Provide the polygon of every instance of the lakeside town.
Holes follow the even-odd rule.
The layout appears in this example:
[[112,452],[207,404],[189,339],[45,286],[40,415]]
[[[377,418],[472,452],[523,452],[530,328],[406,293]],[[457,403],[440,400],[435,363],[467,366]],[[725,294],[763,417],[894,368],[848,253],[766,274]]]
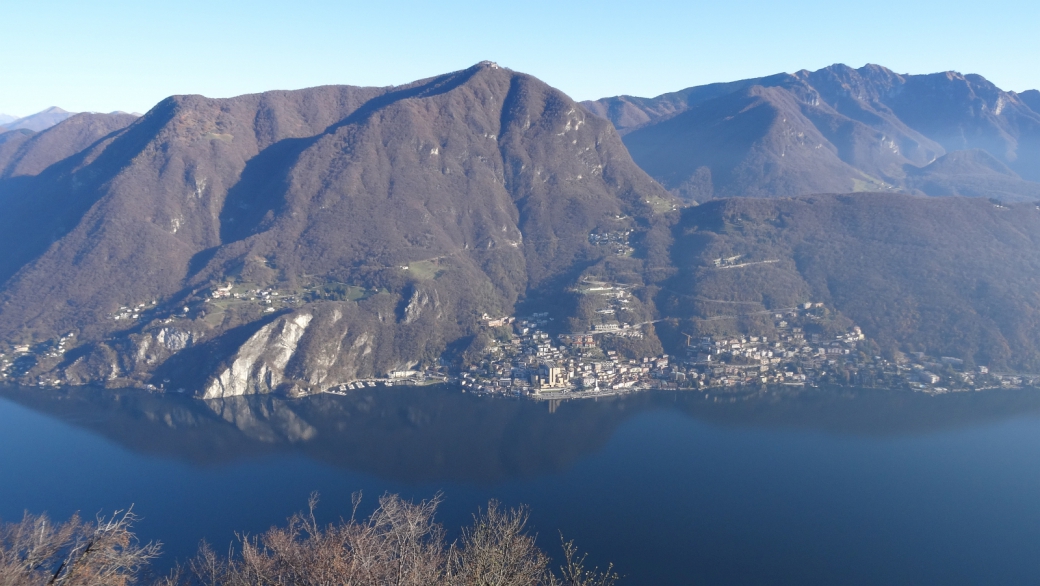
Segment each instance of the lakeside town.
[[967,369],[962,359],[914,353],[896,361],[865,353],[867,346],[865,336],[857,325],[830,337],[817,333],[807,334],[804,325],[820,319],[825,310],[822,303],[805,303],[799,307],[773,313],[775,336],[686,337],[682,355],[625,357],[612,350],[602,350],[596,340],[602,336],[638,336],[641,328],[620,324],[583,333],[552,336],[546,331],[550,319],[543,313],[521,318],[485,318],[484,325],[497,333],[496,342],[488,347],[480,363],[466,366],[458,375],[458,383],[466,390],[487,395],[513,395],[546,400],[601,397],[651,389],[721,391],[743,389],[753,386],[811,387],[832,384],[887,388],[903,388],[930,394],[1040,385],[1040,376],[992,373],[984,365]]
[[[546,400],[593,398],[653,389],[710,391],[726,394],[761,386],[791,388],[842,385],[910,390],[931,394],[1040,385],[1040,375],[990,372],[986,366],[965,365],[963,359],[914,353],[887,359],[870,352],[871,347],[859,326],[836,329],[828,308],[817,302],[807,302],[793,308],[764,312],[772,322],[771,335],[694,336],[682,333],[681,351],[674,355],[628,356],[603,343],[613,338],[643,339],[655,321],[624,322],[634,298],[624,285],[586,280],[578,288],[583,295],[596,298],[595,321],[583,332],[549,334],[555,324],[547,312],[521,317],[484,315],[480,323],[490,341],[479,358],[460,365],[428,365],[338,385],[326,391],[341,395],[362,387],[450,383],[459,385],[465,392]],[[259,304],[262,313],[295,306],[317,296],[320,291],[289,292],[230,284],[214,287],[198,305],[179,307],[162,318],[156,301],[120,307],[109,319],[134,322],[157,317],[164,324],[195,314],[202,319],[219,317],[229,303]],[[18,382],[29,366],[42,359],[58,359],[76,344],[71,333],[43,344],[11,346],[0,352],[0,381]],[[602,238],[622,251],[627,233]],[[360,299],[366,292],[345,287],[338,295]],[[737,265],[739,257],[718,260],[721,267]],[[39,379],[36,385],[60,386],[62,381]]]

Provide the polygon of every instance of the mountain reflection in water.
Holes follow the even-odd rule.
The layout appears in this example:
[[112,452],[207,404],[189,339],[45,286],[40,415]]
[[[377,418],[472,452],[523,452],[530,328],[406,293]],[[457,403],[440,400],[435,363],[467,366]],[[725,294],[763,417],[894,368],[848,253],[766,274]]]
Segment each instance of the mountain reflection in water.
[[1028,390],[930,396],[895,391],[832,389],[738,392],[717,397],[688,392],[649,392],[608,399],[550,403],[479,397],[448,387],[372,389],[343,396],[325,395],[296,400],[264,395],[209,403],[182,396],[81,388],[0,390],[0,518],[12,519],[26,509],[66,518],[76,511],[86,515],[133,505],[142,516],[141,538],[163,540],[167,552],[160,569],[194,554],[202,538],[222,549],[235,541],[237,533],[258,534],[304,506],[311,490],[322,493],[318,519],[327,523],[350,513],[354,494],[364,492],[367,515],[377,495],[390,491],[411,499],[445,496],[438,517],[449,533],[471,522],[473,513],[493,498],[508,506],[530,505],[531,526],[544,550],[557,554],[560,533],[589,552],[592,565],[616,564],[628,584],[1007,584],[1034,583],[1040,548],[1040,391]]
[[797,428],[852,435],[907,435],[967,427],[1021,415],[1040,413],[1040,391],[1024,390],[954,394],[936,397],[898,391],[833,389],[777,390],[709,397],[697,392],[650,392],[597,400],[575,400],[552,406],[546,402],[479,397],[445,387],[363,389],[346,396],[323,395],[291,400],[276,396],[248,396],[209,401],[131,390],[2,388],[0,396],[101,435],[140,453],[186,461],[198,466],[214,466],[276,453],[294,452],[334,466],[369,473],[388,480],[412,483],[451,482],[492,483],[560,472],[603,447],[620,424],[633,415],[651,410],[674,410],[713,425],[773,428]]

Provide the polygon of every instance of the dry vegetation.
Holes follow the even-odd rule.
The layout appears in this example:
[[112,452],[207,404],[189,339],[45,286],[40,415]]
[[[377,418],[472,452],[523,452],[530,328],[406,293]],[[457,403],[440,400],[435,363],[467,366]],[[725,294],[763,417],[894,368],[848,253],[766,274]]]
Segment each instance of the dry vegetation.
[[360,520],[354,515],[337,523],[320,526],[313,513],[318,500],[312,496],[308,512],[292,516],[284,527],[274,527],[258,537],[243,536],[225,557],[204,543],[196,557],[156,582],[146,577],[148,563],[159,555],[159,543],[139,544],[132,531],[134,515],[130,510],[90,523],[75,517],[64,524],[54,524],[45,516],[25,515],[21,522],[0,525],[0,586],[72,585],[125,586],[148,583],[164,586],[315,585],[486,586],[612,586],[619,577],[611,570],[586,569],[572,542],[563,542],[563,564],[556,570],[526,528],[527,514],[525,509],[504,509],[494,501],[478,514],[457,540],[447,543],[444,529],[434,521],[439,498],[413,504],[394,495],[385,495],[369,518]]
[[131,510],[115,512],[110,518],[98,517],[95,522],[85,522],[77,516],[63,523],[54,523],[46,515],[34,516],[26,513],[20,522],[0,525],[0,586],[60,585],[65,586],[121,586],[135,583],[135,579],[160,552],[160,544],[152,542],[141,545],[131,530],[136,517]]

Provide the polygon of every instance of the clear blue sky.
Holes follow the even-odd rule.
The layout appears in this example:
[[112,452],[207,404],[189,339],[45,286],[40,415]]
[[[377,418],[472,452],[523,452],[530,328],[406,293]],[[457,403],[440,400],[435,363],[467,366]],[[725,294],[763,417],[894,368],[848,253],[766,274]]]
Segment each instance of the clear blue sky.
[[651,96],[698,84],[822,67],[839,61],[857,67],[871,61],[904,73],[925,73],[948,70],[982,74],[1006,90],[1040,88],[1040,2],[1017,0],[998,3],[886,0],[858,3],[810,0],[721,2],[632,0],[495,2],[466,0],[427,2],[366,2],[317,0],[228,2],[216,0],[73,2],[50,0],[9,0],[0,4],[0,113],[26,115],[52,105],[75,111],[145,111],[167,95],[186,93],[223,97],[272,89],[292,89],[324,84],[391,85],[463,68],[485,59],[535,75],[580,100],[620,94]]

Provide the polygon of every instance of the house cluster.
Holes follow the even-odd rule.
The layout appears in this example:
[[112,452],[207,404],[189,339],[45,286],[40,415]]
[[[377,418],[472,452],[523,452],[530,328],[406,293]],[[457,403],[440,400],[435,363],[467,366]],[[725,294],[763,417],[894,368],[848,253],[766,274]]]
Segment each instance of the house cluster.
[[597,233],[591,233],[589,236],[589,242],[594,245],[607,248],[612,253],[619,256],[626,256],[631,254],[634,250],[628,242],[633,230],[626,230]]
[[[227,283],[225,286],[221,287],[214,288],[211,293],[211,298],[216,299],[220,299],[227,298],[232,296],[233,285],[231,283]],[[239,294],[234,294],[237,299]]]
[[[58,358],[62,357],[67,350],[71,348],[75,334],[71,332],[55,340],[49,340],[45,342],[33,345],[23,344],[14,345],[5,352],[0,352],[0,380],[17,378],[23,375],[35,364],[37,359],[41,357]],[[58,381],[53,381],[55,385]]]
[[[118,321],[138,321],[160,318],[162,323],[170,323],[179,318],[189,317],[192,306],[201,307],[205,304],[219,304],[222,308],[229,302],[254,302],[266,307],[265,312],[275,312],[277,307],[298,303],[295,296],[287,295],[273,288],[254,288],[250,285],[236,284],[229,282],[199,293],[199,297],[193,296],[186,306],[171,308],[160,308],[157,299],[149,302],[122,306],[107,318]],[[160,314],[166,314],[165,318]]]
[[722,258],[717,258],[713,260],[713,265],[720,268],[723,267],[735,266],[742,257],[742,255],[734,255],[734,256]]
[[0,355],[0,381],[8,378],[14,376],[14,361],[16,356],[6,352],[2,352]]
[[158,304],[157,300],[153,300],[149,303],[141,303],[134,305],[121,306],[119,310],[109,315],[109,319],[120,321],[121,320],[139,320],[147,313],[155,308]]
[[274,288],[253,288],[247,285],[235,286],[230,282],[223,286],[213,288],[206,302],[211,303],[221,300],[259,303],[263,306],[266,313],[271,313],[277,310],[277,307],[295,303],[295,297],[286,295]]
[[646,357],[639,360],[623,358],[613,351],[604,352],[597,346],[594,334],[566,334],[554,337],[545,331],[550,319],[546,313],[538,313],[526,318],[511,318],[486,319],[484,323],[495,323],[499,329],[497,341],[488,347],[479,364],[467,365],[459,375],[459,382],[464,389],[480,393],[537,396],[553,396],[558,393],[586,393],[626,391],[650,387],[654,378],[663,379],[669,376],[669,356]]
[[545,331],[549,319],[545,313],[523,318],[485,318],[485,324],[497,328],[496,342],[488,347],[480,362],[465,366],[458,378],[464,389],[485,394],[501,394],[548,398],[598,396],[642,389],[716,389],[758,387],[762,385],[813,386],[832,383],[891,388],[906,388],[934,394],[963,390],[1040,385],[1040,376],[991,374],[985,366],[967,370],[962,360],[950,357],[932,358],[920,353],[892,361],[870,355],[865,337],[858,325],[843,329],[826,322],[824,304],[808,303],[773,314],[772,335],[756,335],[687,337],[683,355],[626,358],[600,348],[596,331],[552,337]]
[[593,336],[603,334],[626,337],[640,338],[644,336],[642,327],[620,321],[619,316],[627,309],[631,302],[631,293],[626,285],[589,280],[585,280],[577,290],[583,295],[597,297],[599,306],[595,310],[596,323],[592,324],[591,331],[584,334],[577,334],[573,336]]
[[806,333],[820,318],[821,303],[807,303],[798,308],[775,314],[775,337],[746,336],[717,339],[709,337],[688,341],[687,380],[696,380],[698,385],[706,388],[729,387],[754,384],[813,385],[834,383],[886,388],[903,388],[931,394],[1000,388],[1037,387],[1040,383],[1040,375],[992,373],[986,366],[972,367],[959,358],[947,356],[932,357],[923,352],[916,352],[890,360],[871,355],[861,328],[855,327],[828,337],[820,333]]
[[1007,388],[1040,387],[1040,374],[1018,374],[995,373],[985,366],[966,368],[963,360],[953,357],[931,357],[922,352],[910,353],[909,359],[895,366],[900,378],[906,381],[907,386],[914,390],[930,394],[943,394],[951,392]]
[[695,342],[691,337],[687,339],[687,379],[697,381],[698,386],[713,387],[726,387],[749,384],[816,384],[835,371],[845,372],[847,368],[860,360],[859,345],[865,338],[859,326],[828,337],[820,333],[806,333],[804,323],[814,317],[809,311],[823,307],[819,304],[806,303],[800,308],[774,314],[774,336],[703,337]]

